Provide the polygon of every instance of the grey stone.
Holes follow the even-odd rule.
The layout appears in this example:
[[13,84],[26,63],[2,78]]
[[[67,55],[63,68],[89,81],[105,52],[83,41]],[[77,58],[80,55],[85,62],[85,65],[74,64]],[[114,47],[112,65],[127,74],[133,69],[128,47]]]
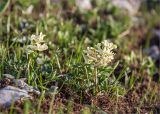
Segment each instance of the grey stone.
[[149,47],[151,48],[145,49],[144,48],[144,52],[148,54],[150,56],[151,56],[152,59],[157,60],[160,58],[160,51],[158,47],[159,46],[154,45],[154,46]]
[[3,106],[4,108],[9,107],[12,103],[13,102],[14,102],[23,98],[27,99],[31,99],[31,97],[26,90],[21,89],[11,86],[6,86],[6,87],[0,90],[0,105],[1,109]]
[[40,92],[32,87],[33,86],[30,86],[26,83],[23,81],[26,79],[14,79],[13,82],[16,86],[28,92],[38,94],[36,95],[40,95]]
[[112,0],[111,3],[115,6],[122,9],[122,10],[126,10],[127,11],[129,15],[135,15],[138,11],[138,10],[140,7],[142,0]]
[[91,10],[92,8],[91,0],[76,0],[76,6],[82,11]]

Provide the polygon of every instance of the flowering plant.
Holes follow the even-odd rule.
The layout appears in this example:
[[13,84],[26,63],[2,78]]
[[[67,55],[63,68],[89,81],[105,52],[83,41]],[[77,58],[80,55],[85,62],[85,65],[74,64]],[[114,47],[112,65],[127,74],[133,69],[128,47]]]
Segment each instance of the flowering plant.
[[33,66],[36,66],[41,69],[45,66],[42,64],[46,63],[44,62],[49,60],[48,56],[43,53],[40,52],[44,51],[48,49],[48,47],[44,39],[45,35],[41,33],[36,35],[31,35],[30,39],[30,43],[31,44],[27,45],[26,50],[28,62],[28,67],[27,69],[30,74],[29,73],[30,77],[28,79],[28,83],[31,83],[31,80],[34,80],[32,79],[36,77],[31,76],[34,74],[32,74]]
[[30,41],[31,39],[31,45],[28,45],[27,48],[27,53],[29,54],[35,51],[39,51],[40,52],[48,49],[48,47],[45,42],[44,39],[45,35],[41,33],[38,35],[32,35]]
[[86,63],[88,64],[92,64],[96,67],[104,66],[104,67],[108,65],[114,58],[115,53],[111,50],[118,48],[117,47],[116,45],[112,43],[107,40],[105,40],[101,43],[99,43],[94,47],[96,48],[90,47],[88,47],[87,50],[84,50],[84,55],[85,53],[84,58]]
[[98,76],[98,72],[99,74],[98,69],[100,67],[105,67],[109,65],[109,63],[111,63],[114,58],[115,52],[114,54],[113,49],[116,49],[117,47],[116,45],[112,43],[107,40],[105,40],[101,43],[99,43],[94,47],[88,47],[87,50],[84,50],[84,57],[85,61],[87,64],[91,64],[93,67],[93,75],[95,90],[94,88],[94,93],[95,95],[98,91],[98,82],[99,84]]

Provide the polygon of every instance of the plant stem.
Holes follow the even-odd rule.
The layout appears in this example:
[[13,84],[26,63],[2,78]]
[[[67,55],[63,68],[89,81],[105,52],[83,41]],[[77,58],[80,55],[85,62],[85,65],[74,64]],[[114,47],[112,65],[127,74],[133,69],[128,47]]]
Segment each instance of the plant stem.
[[94,71],[94,77],[95,75],[94,79],[95,77],[94,82],[95,87],[94,94],[96,95],[98,91],[98,81],[97,72],[97,68],[95,66]]

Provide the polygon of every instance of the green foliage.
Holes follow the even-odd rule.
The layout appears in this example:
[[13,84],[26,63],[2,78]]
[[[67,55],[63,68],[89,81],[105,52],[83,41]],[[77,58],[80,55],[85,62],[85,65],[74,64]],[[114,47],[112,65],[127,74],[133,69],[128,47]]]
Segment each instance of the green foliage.
[[9,5],[10,0],[1,0],[0,3],[0,14],[4,12],[7,8]]
[[19,4],[22,8],[27,8],[31,5],[35,5],[38,4],[39,0],[32,0],[34,1],[30,0],[26,1],[27,0],[18,0],[16,1],[18,5]]
[[[88,93],[94,93],[95,84],[94,81],[94,73],[95,69],[89,65],[77,64],[78,65],[74,65],[71,69],[71,72],[67,75],[66,79],[65,84],[70,86],[75,91],[78,93],[80,93],[84,91]],[[97,77],[98,82],[97,83],[97,93],[105,93],[105,92],[109,93],[113,95],[116,95],[118,90],[118,95],[123,95],[125,93],[125,89],[120,85],[114,76],[112,76],[112,74],[117,66],[119,64],[116,64],[116,65],[112,67],[100,68],[97,69],[98,76]]]

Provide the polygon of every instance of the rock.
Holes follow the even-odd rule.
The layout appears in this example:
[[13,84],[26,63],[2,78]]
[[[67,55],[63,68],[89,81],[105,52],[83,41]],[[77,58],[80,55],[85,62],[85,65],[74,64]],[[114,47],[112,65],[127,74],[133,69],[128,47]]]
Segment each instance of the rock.
[[90,0],[76,0],[76,6],[82,11],[91,10],[92,9],[92,5]]
[[160,51],[158,47],[159,46],[154,45],[154,46],[149,47],[151,48],[145,49],[144,48],[144,52],[148,54],[152,59],[157,60],[160,58]]
[[32,87],[33,86],[30,86],[26,83],[23,81],[26,79],[14,79],[13,82],[16,86],[28,92],[33,93],[39,95],[40,95],[40,92]]
[[151,57],[155,62],[158,67],[160,67],[160,24],[159,24],[156,26],[155,27],[152,31],[150,40],[149,41],[149,47],[148,48],[144,48],[143,51],[145,53]]
[[[26,83],[25,82],[26,78],[16,79],[15,78],[15,77],[10,74],[2,74],[5,78],[6,79],[10,80],[8,81],[12,83],[12,85],[13,85],[19,88],[27,91],[28,92],[33,93],[37,95],[40,95],[40,91],[37,90],[31,86],[30,86]],[[3,81],[2,79],[1,81]],[[1,83],[1,82],[0,81],[0,83]]]
[[51,88],[50,89],[46,91],[45,95],[52,96],[57,94],[58,92],[58,87],[56,86],[51,86]]
[[[153,30],[153,36],[150,42],[151,45],[155,45],[158,46],[159,50],[160,48],[160,28],[156,28]],[[158,26],[160,27],[160,25]]]
[[[23,81],[27,80],[25,78],[19,79],[14,79],[14,76],[13,76],[9,74],[3,74],[4,77],[5,75],[5,79],[8,79],[11,83],[11,85],[7,84],[9,85],[6,84],[5,86],[1,86],[4,88],[0,89],[0,108],[8,108],[12,103],[13,102],[17,101],[18,100],[32,99],[32,97],[28,94],[30,93],[37,94],[35,95],[40,95],[40,92],[32,87],[33,86],[29,86],[29,85]],[[3,79],[0,83],[1,84],[3,84]]]
[[152,79],[153,81],[158,82],[160,81],[160,75],[157,71],[153,76]]
[[112,0],[111,3],[115,6],[123,10],[127,11],[129,15],[135,15],[138,11],[138,10],[140,7],[142,1],[140,0]]
[[14,102],[23,98],[27,99],[31,99],[32,98],[28,93],[26,90],[21,89],[11,86],[8,86],[4,87],[4,88],[0,90],[0,106],[1,108],[5,108],[9,107],[12,103],[13,102]]

